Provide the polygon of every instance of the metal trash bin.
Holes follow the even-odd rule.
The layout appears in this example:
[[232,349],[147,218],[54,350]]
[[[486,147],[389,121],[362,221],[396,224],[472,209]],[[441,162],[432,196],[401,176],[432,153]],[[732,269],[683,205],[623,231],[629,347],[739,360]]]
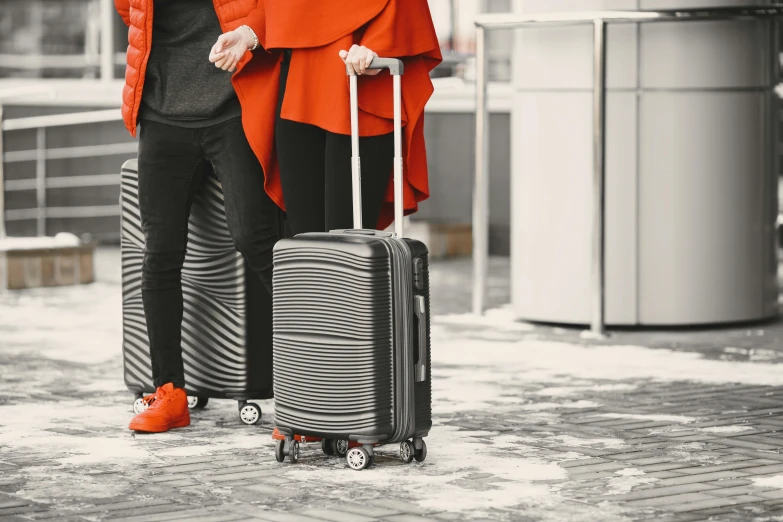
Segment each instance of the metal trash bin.
[[[778,314],[777,257],[775,234],[778,173],[777,142],[779,111],[774,87],[778,79],[778,53],[775,20],[744,18],[730,20],[608,24],[605,133],[604,322],[611,325],[693,325],[758,320]],[[519,319],[588,325],[592,319],[595,289],[591,287],[593,248],[593,27],[585,25],[519,29],[514,62],[514,93],[512,113],[511,232],[512,309]],[[692,0],[641,2],[645,9],[694,7]],[[552,10],[552,0],[524,0],[525,13]],[[566,10],[601,8],[606,1],[568,0]],[[612,2],[614,8],[636,10],[637,1]]]

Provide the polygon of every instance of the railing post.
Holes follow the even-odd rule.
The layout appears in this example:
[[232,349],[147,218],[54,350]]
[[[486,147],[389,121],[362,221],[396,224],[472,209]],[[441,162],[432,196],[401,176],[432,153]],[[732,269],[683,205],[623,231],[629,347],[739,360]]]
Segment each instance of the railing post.
[[484,312],[487,285],[489,253],[489,152],[489,114],[487,104],[487,65],[485,28],[479,25],[476,28],[476,63],[475,152],[475,170],[474,179],[472,235],[473,241],[473,313],[479,315]]
[[108,82],[114,79],[114,7],[111,0],[100,0],[100,37],[101,43],[100,47],[101,81]]
[[605,149],[606,93],[606,20],[597,18],[594,22],[594,74],[593,97],[593,135],[594,157],[593,182],[593,232],[591,280],[592,306],[591,332],[598,336],[604,335],[605,327]]
[[46,129],[40,126],[36,131],[36,188],[37,210],[37,236],[46,236]]
[[0,103],[0,240],[5,238],[7,234],[6,232],[5,219],[5,194],[4,171],[4,162],[3,141],[4,137],[3,126],[3,107]]

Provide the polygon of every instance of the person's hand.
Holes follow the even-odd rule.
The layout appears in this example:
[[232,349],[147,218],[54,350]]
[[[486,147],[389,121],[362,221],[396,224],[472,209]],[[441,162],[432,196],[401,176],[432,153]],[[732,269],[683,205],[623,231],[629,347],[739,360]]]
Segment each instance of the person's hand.
[[367,68],[375,57],[377,57],[377,54],[368,48],[354,44],[348,51],[344,50],[339,51],[339,55],[346,65],[350,65],[358,75],[366,74],[373,77],[381,71],[378,69],[374,69],[368,70]]
[[238,62],[244,55],[247,50],[253,47],[254,43],[253,35],[248,31],[242,28],[241,28],[222,34],[212,48],[209,57],[210,62],[214,63],[216,67],[226,71],[234,72]]

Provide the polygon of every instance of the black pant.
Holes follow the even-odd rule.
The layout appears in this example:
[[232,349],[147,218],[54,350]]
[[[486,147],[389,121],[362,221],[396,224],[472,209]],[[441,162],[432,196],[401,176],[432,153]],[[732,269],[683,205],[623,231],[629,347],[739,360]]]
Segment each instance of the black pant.
[[[283,61],[276,127],[276,144],[287,219],[293,234],[308,232],[324,232],[335,229],[353,228],[352,180],[351,167],[351,136],[332,133],[315,126],[287,120],[279,117],[288,71],[288,59]],[[394,148],[393,133],[385,135],[359,138],[361,167],[363,228],[376,228],[393,165]]]
[[204,178],[203,162],[208,160],[222,184],[227,222],[236,247],[245,257],[249,265],[271,292],[272,250],[278,236],[280,211],[263,189],[264,178],[262,168],[246,139],[240,117],[216,125],[195,129],[176,127],[151,121],[141,123],[138,160],[140,214],[146,242],[142,276],[142,295],[149,337],[154,385],[159,386],[169,382],[179,387],[185,386],[181,344],[181,326],[183,315],[181,272],[185,257],[190,209]]

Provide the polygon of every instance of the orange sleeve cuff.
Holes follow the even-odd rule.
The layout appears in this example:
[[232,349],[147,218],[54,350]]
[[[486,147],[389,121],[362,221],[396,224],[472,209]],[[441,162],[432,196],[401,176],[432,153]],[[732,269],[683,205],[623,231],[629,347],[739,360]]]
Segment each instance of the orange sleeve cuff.
[[266,52],[266,19],[263,2],[259,2],[259,6],[248,15],[244,22],[255,34],[259,42],[259,47],[264,49]]

